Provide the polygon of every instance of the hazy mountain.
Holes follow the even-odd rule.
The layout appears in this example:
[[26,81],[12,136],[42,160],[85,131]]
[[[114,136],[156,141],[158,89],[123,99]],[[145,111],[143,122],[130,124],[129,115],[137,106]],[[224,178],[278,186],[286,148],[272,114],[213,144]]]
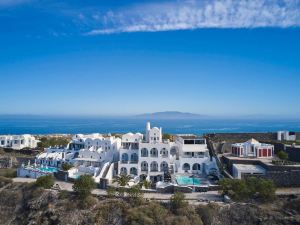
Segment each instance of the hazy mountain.
[[153,119],[199,119],[205,117],[207,117],[203,115],[190,113],[186,112],[170,111],[164,111],[166,112],[161,112],[147,113],[134,116],[138,118]]

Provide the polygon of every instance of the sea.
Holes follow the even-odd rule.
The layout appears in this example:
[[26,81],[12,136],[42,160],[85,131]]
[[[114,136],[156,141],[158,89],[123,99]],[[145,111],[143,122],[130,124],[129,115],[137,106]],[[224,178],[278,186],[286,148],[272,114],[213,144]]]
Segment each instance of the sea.
[[0,116],[0,134],[71,134],[80,133],[84,134],[89,133],[101,133],[105,134],[109,133],[144,132],[147,121],[151,122],[151,126],[162,127],[163,133],[180,134],[195,134],[200,135],[210,133],[232,133],[255,132],[276,132],[280,130],[296,131],[300,131],[300,119],[253,119],[249,118],[235,119],[224,119],[220,118],[212,119],[205,118],[201,119],[174,119],[170,120],[166,119],[147,119],[127,117],[84,117],[52,116],[10,116]]

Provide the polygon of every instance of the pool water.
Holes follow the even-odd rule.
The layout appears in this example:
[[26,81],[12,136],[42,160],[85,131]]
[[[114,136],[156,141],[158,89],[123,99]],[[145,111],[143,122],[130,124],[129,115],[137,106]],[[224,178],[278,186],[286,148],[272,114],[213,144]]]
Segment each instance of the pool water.
[[195,178],[187,176],[178,176],[177,175],[176,180],[179,185],[192,185],[199,186],[201,183],[201,179],[199,178]]
[[41,167],[37,168],[37,169],[43,172],[46,172],[53,173],[58,171],[57,168],[53,167]]

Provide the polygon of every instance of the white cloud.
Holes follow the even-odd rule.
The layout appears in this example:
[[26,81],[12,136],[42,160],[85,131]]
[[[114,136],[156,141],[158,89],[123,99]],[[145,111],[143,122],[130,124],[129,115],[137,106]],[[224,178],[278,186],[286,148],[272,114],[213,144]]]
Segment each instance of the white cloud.
[[300,0],[205,0],[201,1],[192,0],[188,1],[179,1],[166,3],[148,4],[142,4],[118,11],[108,12],[102,16],[102,22],[86,34],[89,35],[95,35],[128,32],[151,32],[175,30],[182,30],[208,28],[247,28],[270,27],[282,27],[282,28],[295,26],[296,27],[300,26]]

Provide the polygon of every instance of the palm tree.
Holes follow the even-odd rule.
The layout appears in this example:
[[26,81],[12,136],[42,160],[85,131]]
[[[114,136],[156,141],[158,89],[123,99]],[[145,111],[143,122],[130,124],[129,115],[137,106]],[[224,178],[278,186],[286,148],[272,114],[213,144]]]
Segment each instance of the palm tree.
[[122,174],[118,176],[113,179],[113,183],[117,183],[120,187],[118,189],[119,195],[122,197],[124,197],[125,193],[125,188],[124,188],[127,184],[128,186],[129,181],[131,180],[131,176],[123,174]]
[[129,175],[122,174],[118,176],[113,179],[113,183],[117,183],[119,186],[123,186],[123,187],[127,185],[128,185],[129,181],[131,180],[131,176]]

